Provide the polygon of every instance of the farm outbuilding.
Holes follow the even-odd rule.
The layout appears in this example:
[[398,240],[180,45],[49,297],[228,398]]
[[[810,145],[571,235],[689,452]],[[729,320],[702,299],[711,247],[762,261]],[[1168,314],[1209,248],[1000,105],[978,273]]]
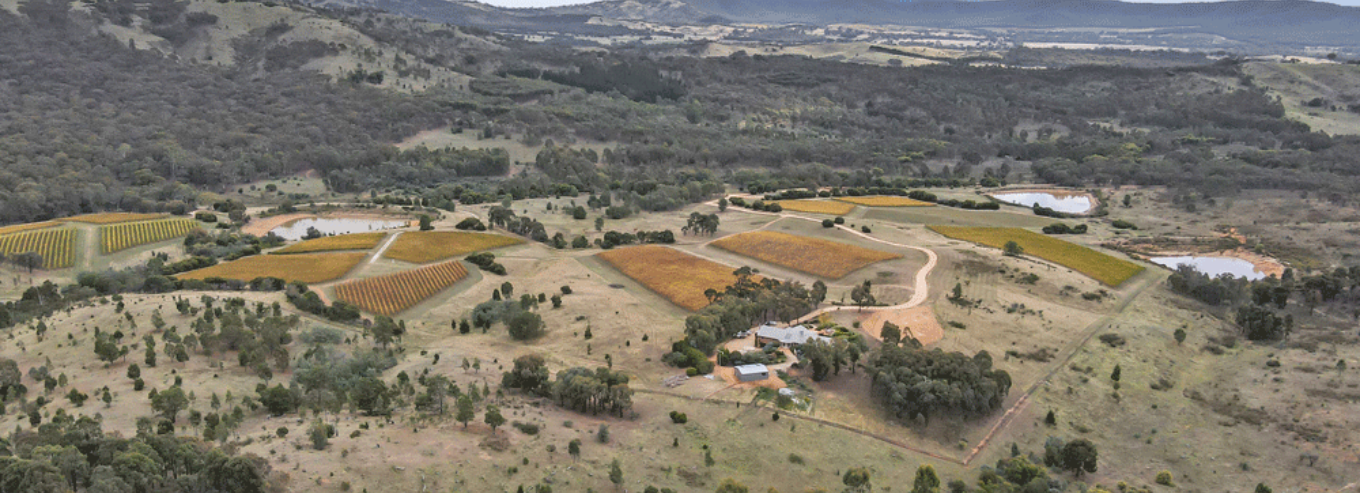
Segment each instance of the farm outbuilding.
[[769,378],[769,370],[764,364],[749,364],[734,367],[736,377],[741,382],[747,382],[764,380]]

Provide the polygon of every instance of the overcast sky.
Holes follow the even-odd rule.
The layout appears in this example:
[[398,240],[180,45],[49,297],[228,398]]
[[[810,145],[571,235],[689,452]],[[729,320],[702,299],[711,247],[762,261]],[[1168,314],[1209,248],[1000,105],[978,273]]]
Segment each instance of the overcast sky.
[[[517,8],[530,7],[544,7],[586,3],[590,3],[595,0],[478,0],[484,3],[506,7],[513,7]],[[1360,0],[1333,0],[1330,3],[1352,6],[1360,6]],[[1148,3],[1177,3],[1185,0],[1135,0]]]

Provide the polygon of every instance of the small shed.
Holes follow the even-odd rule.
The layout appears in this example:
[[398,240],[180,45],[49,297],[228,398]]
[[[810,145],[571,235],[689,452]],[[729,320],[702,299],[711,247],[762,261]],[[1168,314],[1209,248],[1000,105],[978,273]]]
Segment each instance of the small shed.
[[736,377],[741,382],[747,382],[765,380],[769,378],[769,372],[767,367],[762,364],[749,364],[734,367]]

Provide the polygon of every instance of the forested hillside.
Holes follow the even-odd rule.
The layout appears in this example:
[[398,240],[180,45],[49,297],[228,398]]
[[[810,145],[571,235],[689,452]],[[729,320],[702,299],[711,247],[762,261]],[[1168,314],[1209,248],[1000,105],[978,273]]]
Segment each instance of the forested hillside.
[[[97,210],[173,210],[197,200],[199,191],[222,191],[244,182],[317,169],[336,192],[401,189],[430,198],[434,189],[468,177],[502,175],[511,163],[480,151],[398,152],[387,146],[419,131],[448,125],[493,137],[569,144],[579,139],[620,142],[621,147],[598,157],[602,165],[540,171],[493,184],[465,184],[466,190],[534,197],[568,185],[584,192],[618,182],[636,194],[628,204],[646,210],[670,209],[705,196],[682,188],[691,182],[765,186],[872,185],[879,175],[966,181],[984,173],[1004,181],[1019,164],[1031,163],[1038,179],[1066,185],[1103,184],[1171,185],[1219,196],[1250,187],[1349,193],[1360,184],[1349,158],[1360,144],[1354,137],[1329,137],[1285,118],[1282,106],[1253,85],[1235,61],[1173,70],[1088,67],[1035,71],[941,65],[908,69],[866,66],[794,57],[661,58],[648,48],[626,48],[607,53],[583,53],[549,45],[507,41],[515,50],[469,49],[469,43],[408,20],[358,10],[330,13],[376,39],[388,40],[413,57],[444,62],[475,77],[470,91],[450,86],[410,96],[376,89],[363,82],[333,81],[301,69],[260,70],[187,64],[92,33],[100,19],[68,12],[58,3],[26,2],[22,16],[0,13],[0,77],[7,81],[0,97],[8,118],[1,133],[0,222],[31,221]],[[464,192],[444,190],[434,195],[457,200]]]

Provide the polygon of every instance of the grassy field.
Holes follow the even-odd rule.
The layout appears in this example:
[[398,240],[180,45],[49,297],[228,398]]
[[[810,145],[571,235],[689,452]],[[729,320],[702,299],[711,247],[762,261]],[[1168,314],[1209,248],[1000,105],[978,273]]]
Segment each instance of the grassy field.
[[854,204],[843,202],[827,200],[785,200],[781,201],[776,201],[783,209],[792,211],[836,215],[844,215],[854,210]]
[[167,214],[122,213],[97,213],[77,216],[61,219],[61,221],[66,221],[105,225],[127,222],[138,221],[142,221],[167,217]]
[[415,305],[466,277],[468,273],[462,263],[457,261],[451,261],[393,274],[346,282],[335,286],[336,298],[355,305],[368,312],[384,315],[392,315]]
[[76,230],[69,228],[61,228],[13,233],[0,236],[0,254],[11,255],[34,252],[42,256],[43,260],[42,269],[57,269],[71,267],[75,261]]
[[1129,261],[1116,258],[1090,248],[1018,228],[986,228],[931,225],[929,229],[950,238],[968,241],[996,248],[1003,248],[1007,242],[1014,241],[1023,248],[1025,254],[1041,258],[1075,270],[1109,286],[1117,286],[1143,271],[1144,267]]
[[371,233],[360,233],[334,236],[308,240],[282,248],[270,253],[277,254],[293,254],[351,250],[368,250],[374,248],[388,235],[384,232],[373,232]]
[[261,277],[275,277],[291,281],[300,281],[308,283],[317,283],[330,281],[345,275],[367,256],[367,253],[351,252],[349,253],[332,253],[281,255],[257,255],[177,275],[181,279],[197,279],[218,278],[248,281]]
[[191,219],[177,218],[108,225],[99,227],[102,251],[107,254],[146,244],[154,243],[186,235],[193,230],[199,227],[197,222]]
[[669,300],[673,303],[689,310],[698,310],[709,304],[703,292],[710,288],[721,291],[735,281],[734,268],[714,262],[667,247],[651,245],[645,245],[607,251],[597,255],[625,275]]
[[876,262],[900,258],[899,254],[868,249],[849,244],[770,231],[756,231],[731,236],[712,242],[713,246],[741,255],[810,274],[831,279],[839,279],[854,271]]
[[61,223],[50,221],[45,222],[21,224],[0,227],[0,235],[43,229],[60,225]]
[[905,197],[895,196],[863,196],[861,197],[842,197],[836,198],[836,200],[862,206],[875,207],[926,207],[933,206],[934,204]]
[[384,254],[385,258],[420,264],[447,259],[456,256],[483,250],[499,248],[524,243],[520,238],[492,234],[463,232],[404,232]]

